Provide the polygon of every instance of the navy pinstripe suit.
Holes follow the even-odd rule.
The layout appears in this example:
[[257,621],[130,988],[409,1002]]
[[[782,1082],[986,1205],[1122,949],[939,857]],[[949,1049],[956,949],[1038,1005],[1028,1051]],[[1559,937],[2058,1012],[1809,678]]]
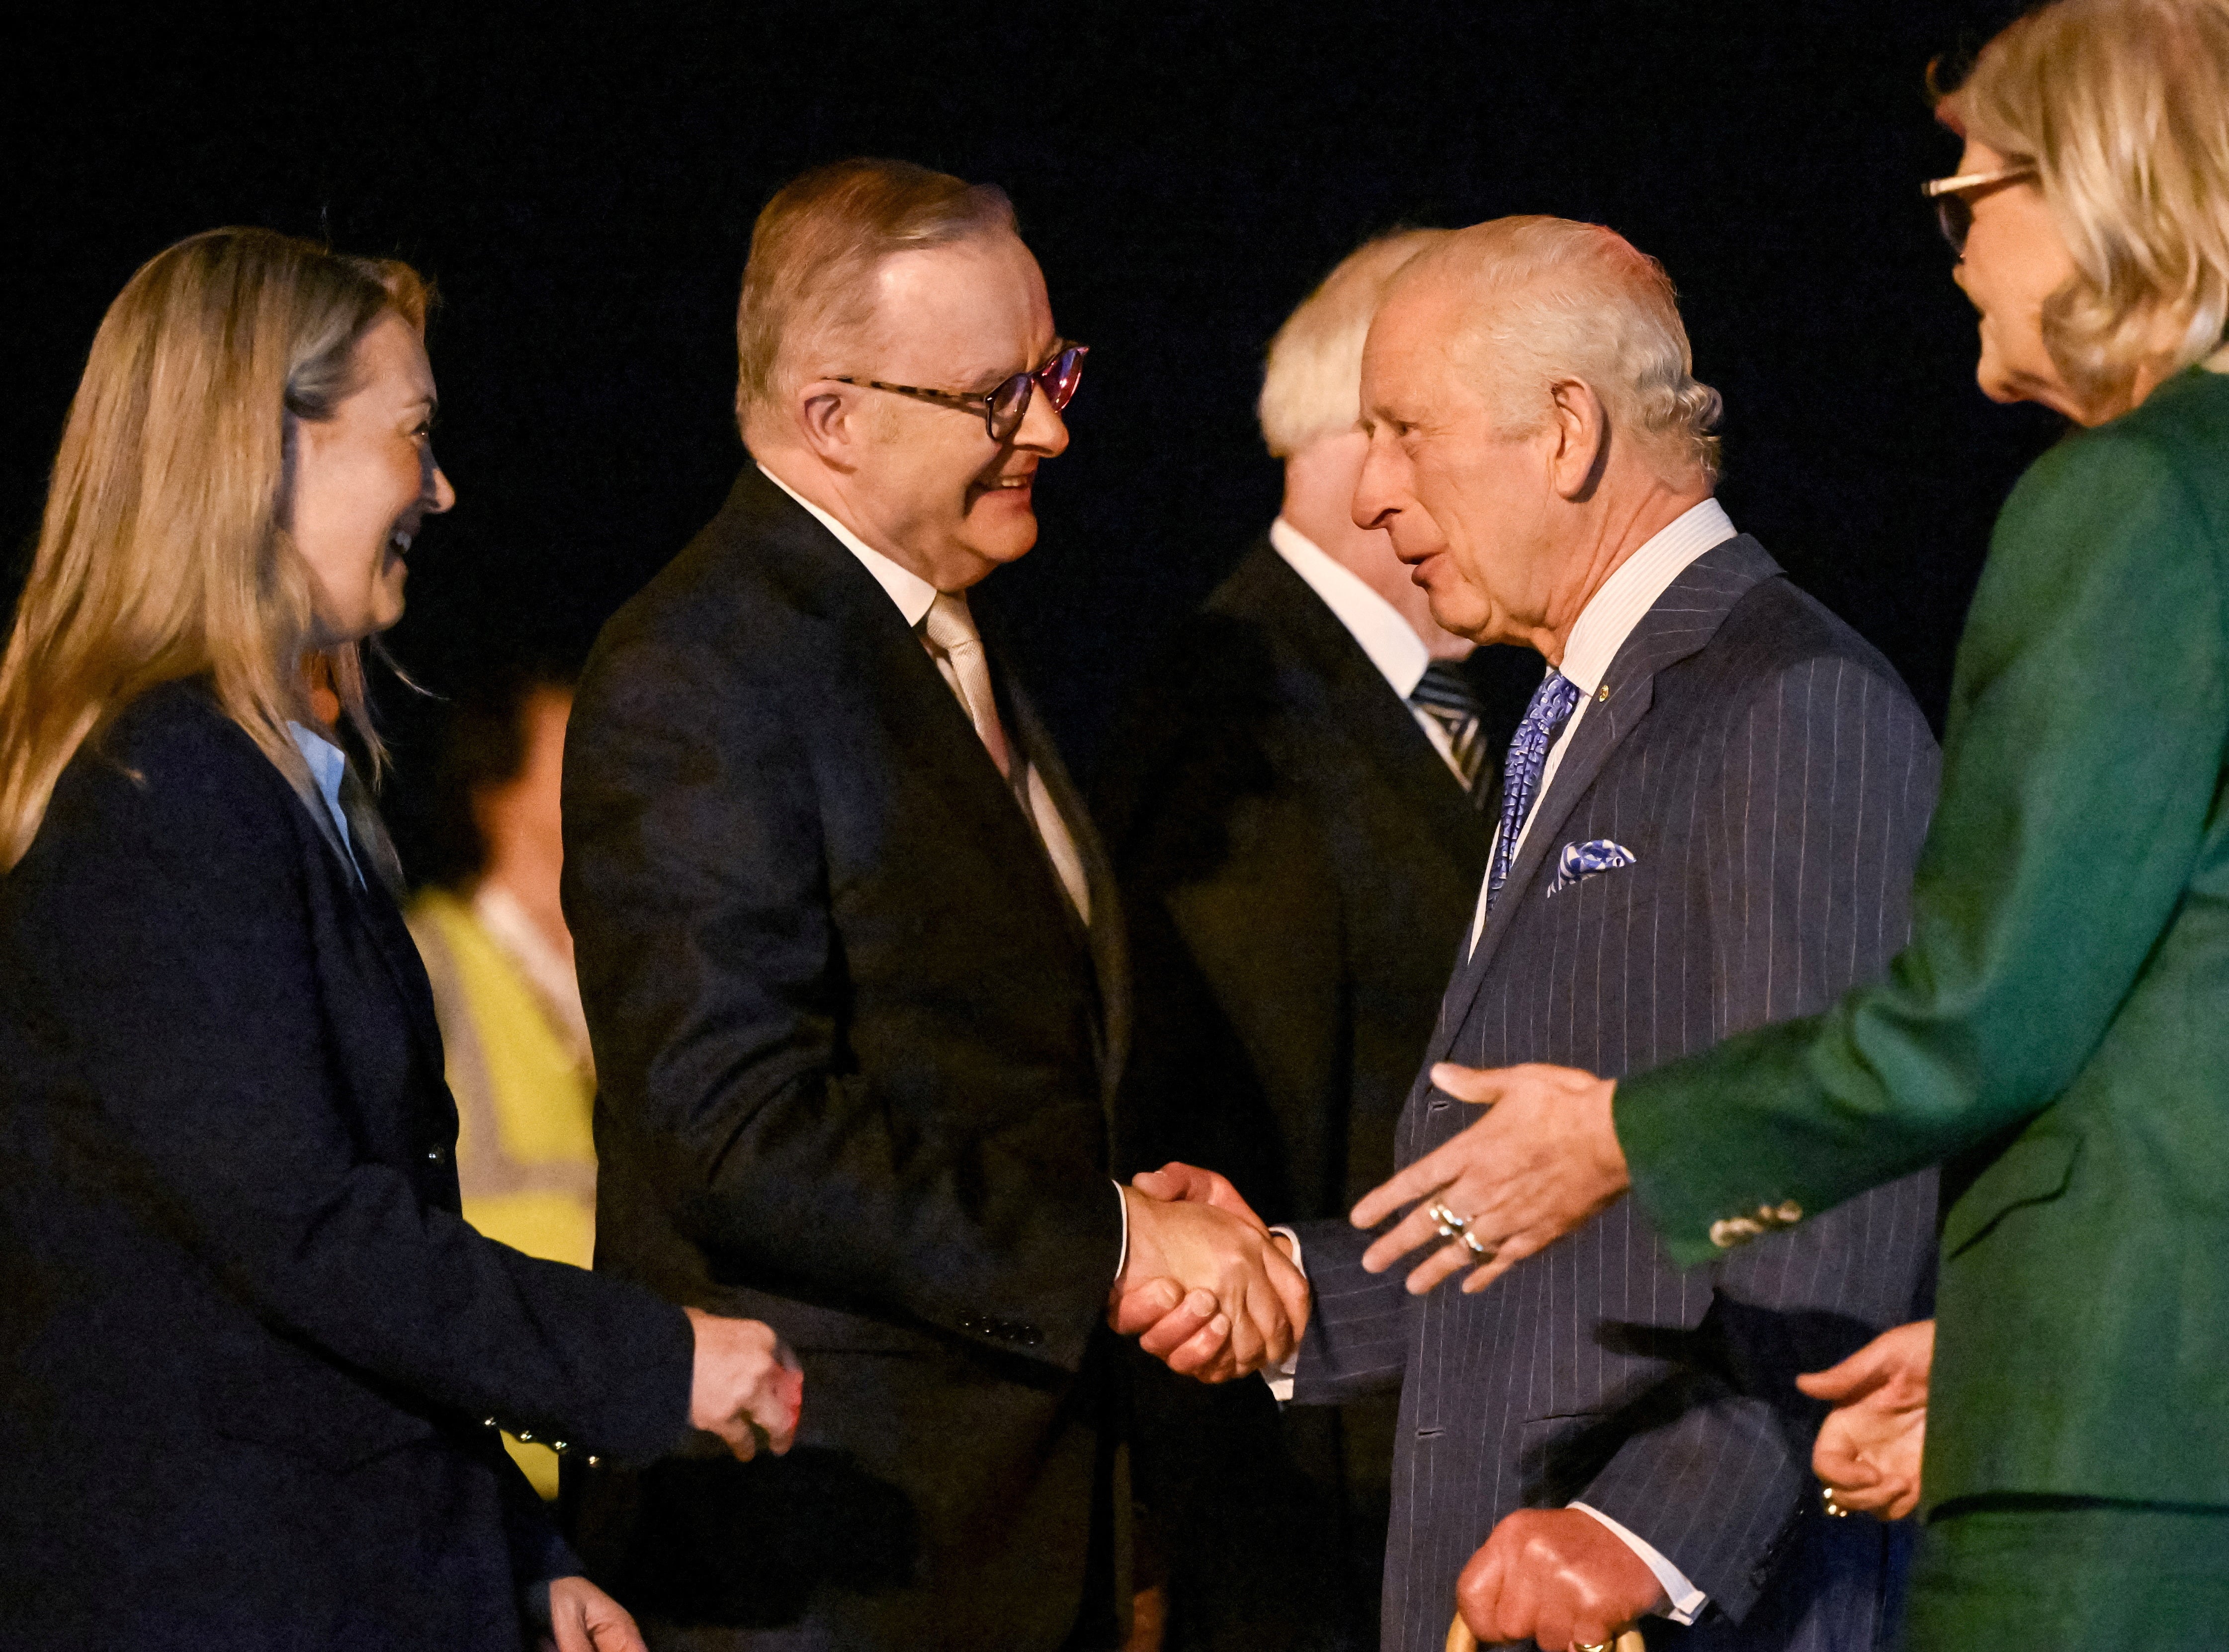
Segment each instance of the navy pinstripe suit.
[[[1475,1297],[1447,1287],[1418,1303],[1403,1291],[1404,1267],[1372,1278],[1359,1268],[1365,1237],[1335,1221],[1301,1229],[1318,1309],[1301,1352],[1295,1399],[1322,1403],[1397,1384],[1403,1392],[1384,1618],[1385,1652],[1424,1652],[1442,1643],[1461,1566],[1513,1509],[1583,1501],[1648,1540],[1711,1599],[1694,1629],[1651,1620],[1650,1647],[1834,1649],[1876,1643],[1902,1537],[1871,1521],[1821,1516],[1808,1460],[1819,1412],[1791,1386],[1795,1373],[1828,1365],[1918,1309],[1933,1239],[1934,1188],[1929,1175],[1891,1185],[1682,1274],[1625,1201]],[[1456,967],[1428,1057],[1487,1068],[1541,1060],[1616,1075],[1663,1063],[1743,1028],[1821,1008],[1844,988],[1880,971],[1905,939],[1910,878],[1936,793],[1938,753],[1921,716],[1892,667],[1843,624],[1790,584],[1756,541],[1743,535],[1706,552],[1680,574],[1628,637],[1574,734],[1475,951]],[[1403,1165],[1429,1153],[1477,1116],[1417,1078],[1399,1129]],[[1624,846],[1635,862],[1550,893],[1562,848],[1602,838]]]

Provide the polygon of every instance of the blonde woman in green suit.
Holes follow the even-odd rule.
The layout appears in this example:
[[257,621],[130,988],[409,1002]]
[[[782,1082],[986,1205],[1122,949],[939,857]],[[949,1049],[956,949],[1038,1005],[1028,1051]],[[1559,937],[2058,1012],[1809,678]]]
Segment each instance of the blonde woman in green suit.
[[2081,426],[2023,477],[2002,513],[1961,646],[1948,723],[1943,791],[1915,887],[1913,939],[1883,982],[1853,989],[1827,1014],[1735,1037],[1699,1056],[1615,1083],[1553,1066],[1436,1073],[1440,1087],[1493,1110],[1356,1207],[1359,1225],[1411,1207],[1366,1258],[1377,1269],[1423,1245],[1412,1290],[1465,1272],[1475,1290],[1630,1189],[1678,1258],[1692,1265],[1933,1162],[1944,1165],[1938,1329],[1904,1327],[1810,1390],[1846,1402],[1821,1439],[1828,1505],[1926,1516],[1909,1643],[1956,1649],[2229,1645],[2229,0],[2059,0],[1998,35],[1943,113],[1967,143],[1956,175],[1929,185],[1961,259],[1955,277],[1980,311],[1980,384],[1995,400],[2044,401]]

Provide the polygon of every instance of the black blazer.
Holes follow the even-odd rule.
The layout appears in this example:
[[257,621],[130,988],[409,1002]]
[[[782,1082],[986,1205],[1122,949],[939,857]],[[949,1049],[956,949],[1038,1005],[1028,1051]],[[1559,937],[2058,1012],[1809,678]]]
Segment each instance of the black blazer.
[[806,1373],[800,1444],[789,1457],[747,1465],[675,1459],[645,1476],[588,1476],[578,1527],[591,1563],[646,1620],[700,1624],[718,1645],[780,1628],[789,1646],[1060,1647],[1082,1621],[1112,1635],[1117,1552],[1106,1305],[1120,1260],[1121,1205],[1108,1178],[1105,1121],[1127,1025],[1116,900],[1104,861],[1054,751],[1011,682],[1000,679],[1005,725],[1044,776],[1090,874],[1094,923],[1078,922],[1032,829],[922,644],[871,574],[806,512],[752,467],[710,526],[605,628],[582,680],[567,741],[565,890],[600,1076],[598,1264],[674,1298],[765,1319],[800,1352]]
[[452,1154],[456,1128],[428,990],[401,917],[379,886],[361,887],[279,772],[199,688],[177,683],[147,693],[68,765],[31,849],[0,888],[0,1622],[20,1644],[46,1648],[456,1647],[517,1652],[522,1588],[577,1568],[485,1419],[499,1418],[595,1451],[652,1456],[684,1432],[692,1341],[684,1316],[635,1289],[498,1246],[461,1221]]
[[[1872,1192],[1698,1271],[1677,1271],[1628,1200],[1474,1297],[1447,1286],[1419,1302],[1404,1291],[1404,1266],[1375,1277],[1359,1271],[1363,1236],[1340,1220],[1303,1230],[1318,1309],[1302,1350],[1295,1396],[1318,1401],[1399,1383],[1402,1405],[1383,1625],[1387,1652],[1440,1646],[1461,1565],[1513,1508],[1584,1501],[1646,1539],[1711,1598],[1706,1618],[1692,1630],[1652,1621],[1649,1646],[1823,1652],[1881,1636],[1896,1534],[1872,1521],[1823,1519],[1808,1459],[1820,1410],[1792,1387],[1795,1373],[1830,1365],[1884,1329],[1921,1315],[1935,1204],[1932,1172]],[[1474,953],[1457,965],[1400,1128],[1399,1161],[1412,1163],[1477,1117],[1428,1084],[1430,1061],[1491,1067],[1538,1060],[1623,1075],[1702,1048],[1736,1030],[1820,1009],[1848,986],[1882,972],[1907,935],[1911,877],[1934,800],[1940,759],[1923,718],[1890,665],[1847,626],[1791,585],[1756,541],[1743,535],[1705,553],[1676,579],[1621,648],[1544,797]],[[1624,847],[1635,863],[1557,887],[1563,848],[1603,839]]]

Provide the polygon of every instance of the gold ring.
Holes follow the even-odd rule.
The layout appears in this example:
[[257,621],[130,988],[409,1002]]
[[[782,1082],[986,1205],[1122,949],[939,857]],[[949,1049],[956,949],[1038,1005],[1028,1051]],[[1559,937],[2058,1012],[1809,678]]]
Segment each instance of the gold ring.
[[1481,1261],[1490,1260],[1496,1254],[1494,1247],[1485,1245],[1474,1232],[1466,1231],[1459,1235],[1460,1241],[1474,1256]]
[[1852,1511],[1840,1505],[1836,1500],[1834,1489],[1831,1486],[1822,1486],[1821,1495],[1823,1511],[1827,1515],[1835,1518],[1847,1518]]
[[1427,1213],[1432,1217],[1438,1225],[1437,1230],[1439,1237],[1452,1239],[1468,1227],[1468,1219],[1458,1216],[1444,1202],[1436,1202],[1428,1207]]
[[1574,1642],[1570,1652],[1612,1652],[1614,1642],[1585,1643]]

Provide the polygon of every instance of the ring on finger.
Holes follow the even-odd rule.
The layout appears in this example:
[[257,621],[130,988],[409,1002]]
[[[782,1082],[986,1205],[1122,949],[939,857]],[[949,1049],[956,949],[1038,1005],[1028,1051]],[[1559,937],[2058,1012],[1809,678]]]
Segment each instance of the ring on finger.
[[1491,1260],[1496,1253],[1495,1247],[1485,1244],[1474,1232],[1466,1230],[1457,1236],[1461,1244],[1476,1258],[1482,1262]]
[[1436,1202],[1428,1207],[1427,1213],[1437,1224],[1438,1235],[1442,1239],[1452,1239],[1466,1231],[1469,1224],[1468,1219],[1457,1215],[1443,1202]]
[[1827,1515],[1835,1518],[1846,1518],[1852,1511],[1838,1503],[1833,1486],[1822,1486],[1821,1493],[1822,1509]]

